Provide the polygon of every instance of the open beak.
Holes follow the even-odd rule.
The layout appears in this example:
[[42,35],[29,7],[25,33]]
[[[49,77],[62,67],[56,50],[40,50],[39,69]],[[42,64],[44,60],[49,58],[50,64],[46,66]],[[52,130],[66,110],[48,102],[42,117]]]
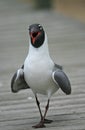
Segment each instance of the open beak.
[[33,45],[34,44],[36,40],[36,39],[40,34],[40,32],[36,31],[32,31],[34,32],[30,32],[30,36],[32,40]]

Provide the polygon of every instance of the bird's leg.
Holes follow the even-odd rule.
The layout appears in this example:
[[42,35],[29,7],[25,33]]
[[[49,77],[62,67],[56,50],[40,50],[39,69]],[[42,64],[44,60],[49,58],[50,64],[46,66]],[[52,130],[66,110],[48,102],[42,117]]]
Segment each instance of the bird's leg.
[[46,104],[45,111],[43,119],[44,120],[46,116],[47,112],[49,108],[49,104],[50,100],[48,98],[47,106]]
[[50,101],[49,98],[47,104],[45,108],[45,112],[43,118],[41,122],[47,123],[51,123],[53,121],[51,120],[45,119],[47,112],[49,108],[49,103]]
[[41,121],[36,125],[32,127],[37,128],[44,128],[45,127],[44,123],[51,123],[53,121],[51,120],[45,119],[49,106],[49,100],[50,102],[49,98],[45,109],[45,112],[43,117],[40,107],[40,104],[38,100],[37,95],[35,95],[37,105],[40,113],[41,119]]
[[40,108],[40,104],[38,100],[37,95],[35,95],[36,101],[39,111],[40,112],[41,120],[37,125],[33,126],[35,128],[41,128],[45,127],[43,120],[43,118],[42,113]]
[[40,106],[40,102],[38,100],[37,95],[35,95],[37,105],[40,113],[41,119],[43,118]]
[[[37,105],[40,113],[41,119],[40,123],[41,121],[42,123],[43,118],[44,118],[44,123],[51,123],[53,121],[51,120],[45,119],[43,116],[40,108],[40,102],[38,100],[37,95],[35,95]],[[48,101],[48,105],[47,103],[46,110],[48,106],[49,108],[49,99]],[[45,113],[46,115],[46,112]],[[45,115],[44,114],[44,116],[45,116]]]

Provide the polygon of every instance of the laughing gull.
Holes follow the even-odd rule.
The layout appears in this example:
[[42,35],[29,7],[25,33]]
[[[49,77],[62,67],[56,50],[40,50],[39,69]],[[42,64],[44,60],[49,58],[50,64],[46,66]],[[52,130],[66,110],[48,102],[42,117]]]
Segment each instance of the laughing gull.
[[[68,95],[71,94],[71,87],[70,82],[67,76],[60,65],[54,63],[49,55],[48,44],[47,36],[46,33],[43,28],[40,24],[33,24],[29,26],[29,51],[24,63],[24,65],[19,69],[17,71],[12,78],[11,83],[11,88],[12,92],[18,92],[19,90],[31,88],[35,96],[36,101],[40,114],[41,119],[39,123],[36,125],[32,127],[36,128],[40,128],[45,127],[44,123],[51,123],[52,121],[45,118],[49,107],[49,104],[51,96],[60,88],[64,93]],[[42,114],[40,106],[40,103],[37,97],[37,94],[42,94],[47,96],[48,100],[47,99],[47,104],[45,108],[45,112],[44,115]]]

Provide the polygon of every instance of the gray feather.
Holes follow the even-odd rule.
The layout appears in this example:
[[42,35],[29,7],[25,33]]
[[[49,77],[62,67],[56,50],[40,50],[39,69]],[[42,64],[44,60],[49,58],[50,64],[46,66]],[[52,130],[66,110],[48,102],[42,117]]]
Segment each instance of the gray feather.
[[69,80],[67,76],[62,70],[58,69],[54,72],[53,73],[53,80],[57,83],[64,93],[69,94],[71,94],[71,85]]
[[63,70],[63,67],[62,66],[55,63],[54,66],[55,69],[58,69]]
[[24,78],[23,66],[22,68],[21,66],[21,68],[17,70],[17,71],[13,76],[11,80],[11,90],[14,94],[15,93],[23,89],[26,89],[30,88],[27,84]]

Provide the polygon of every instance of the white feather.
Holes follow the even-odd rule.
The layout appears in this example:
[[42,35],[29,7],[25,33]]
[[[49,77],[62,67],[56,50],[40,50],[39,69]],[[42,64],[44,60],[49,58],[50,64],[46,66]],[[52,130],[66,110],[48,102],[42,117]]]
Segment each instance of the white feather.
[[30,46],[29,47],[29,52],[24,64],[24,69],[25,79],[29,86],[30,86],[34,93],[38,93],[46,95],[48,95],[48,97],[49,99],[51,95],[58,90],[59,87],[57,86],[56,85],[53,80],[52,77],[53,70],[54,66],[54,64],[49,55],[48,46],[47,36],[45,32],[45,40],[42,46],[38,48],[34,48],[31,44],[29,39]]

